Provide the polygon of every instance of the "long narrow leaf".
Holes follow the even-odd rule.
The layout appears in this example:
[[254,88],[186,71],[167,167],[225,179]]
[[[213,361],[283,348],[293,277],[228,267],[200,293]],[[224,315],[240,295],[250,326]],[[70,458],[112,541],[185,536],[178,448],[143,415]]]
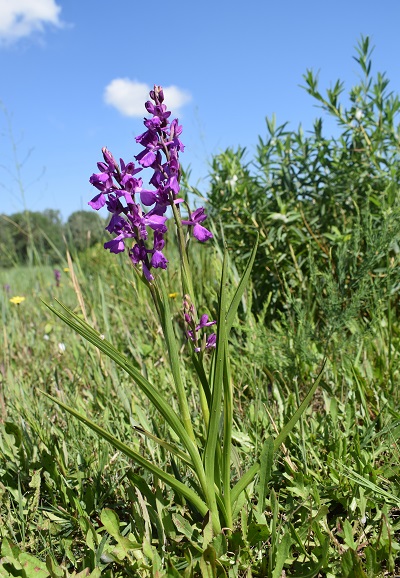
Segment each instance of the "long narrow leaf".
[[223,385],[224,357],[226,354],[226,313],[227,291],[226,283],[227,277],[227,255],[225,250],[223,263],[220,289],[219,306],[217,325],[217,343],[215,355],[215,366],[213,375],[212,398],[210,417],[204,456],[205,471],[208,485],[211,493],[212,506],[211,510],[214,524],[216,521],[214,516],[218,516],[214,487],[214,479],[220,479],[215,470],[216,459],[216,450],[218,441],[219,427],[221,412]]
[[186,498],[198,510],[201,515],[205,516],[208,510],[207,506],[196,493],[187,486],[142,456],[137,452],[119,440],[114,436],[72,408],[55,398],[44,392],[41,392],[47,397],[94,431],[98,435],[110,443],[116,449],[120,451],[125,455],[130,458],[136,463],[152,473],[162,480],[175,491]]
[[52,305],[45,303],[46,306],[56,315],[83,337],[112,359],[125,371],[131,376],[150,401],[156,408],[177,435],[189,454],[203,490],[206,491],[206,485],[204,469],[197,447],[186,431],[179,417],[162,395],[130,362],[130,361],[109,342],[81,318],[74,314],[71,310],[61,303],[57,301],[62,308],[64,309],[65,313],[56,309]]
[[231,328],[239,305],[246,287],[248,283],[255,258],[258,246],[259,235],[257,235],[256,241],[249,259],[240,281],[229,307],[226,319],[226,332],[228,336]]
[[150,439],[178,458],[192,468],[194,467],[189,456],[178,448],[172,444],[161,439],[150,432],[139,426],[134,426],[135,431],[142,434],[149,439]]
[[169,357],[170,364],[178,398],[179,406],[183,423],[186,430],[191,439],[195,440],[187,399],[187,394],[184,387],[180,369],[180,364],[176,339],[172,323],[168,297],[166,291],[164,284],[160,278],[158,281],[162,296],[158,295],[159,302],[159,306],[161,313],[163,329]]
[[226,344],[224,359],[223,385],[224,395],[224,430],[222,458],[222,469],[223,491],[225,509],[227,513],[226,526],[233,529],[231,494],[231,462],[232,440],[233,418],[233,392],[230,367],[229,360],[228,349]]
[[345,471],[348,478],[367,489],[371,490],[374,496],[378,495],[385,499],[387,503],[388,503],[398,508],[400,507],[400,498],[393,494],[388,492],[366,478],[342,464],[342,466]]
[[260,479],[257,490],[258,492],[258,501],[257,508],[259,515],[264,511],[266,494],[267,494],[267,487],[268,483],[271,478],[272,468],[273,464],[274,446],[274,441],[272,437],[273,436],[269,436],[264,443],[260,459]]

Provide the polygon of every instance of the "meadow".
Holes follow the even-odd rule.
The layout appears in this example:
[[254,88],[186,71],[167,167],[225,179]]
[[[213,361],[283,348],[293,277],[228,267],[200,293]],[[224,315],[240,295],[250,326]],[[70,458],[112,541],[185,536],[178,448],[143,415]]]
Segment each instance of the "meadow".
[[[305,73],[306,89],[338,123],[340,137],[326,138],[318,118],[310,135],[267,120],[267,137],[260,137],[256,155],[249,161],[244,150],[228,150],[213,159],[205,208],[213,237],[201,244],[193,236],[195,211],[189,215],[188,233],[183,234],[181,218],[172,200],[176,228],[170,228],[163,250],[169,261],[167,269],[153,265],[151,279],[136,262],[134,266],[124,251],[111,256],[99,242],[83,250],[72,245],[49,264],[32,246],[28,261],[0,269],[1,342],[0,349],[0,577],[203,577],[380,577],[400,575],[400,429],[398,292],[400,223],[398,97],[389,92],[384,74],[372,78],[369,40],[361,38],[356,57],[364,77],[341,105],[342,86],[339,82],[322,97],[314,74]],[[183,173],[180,194],[192,202],[202,196]]]

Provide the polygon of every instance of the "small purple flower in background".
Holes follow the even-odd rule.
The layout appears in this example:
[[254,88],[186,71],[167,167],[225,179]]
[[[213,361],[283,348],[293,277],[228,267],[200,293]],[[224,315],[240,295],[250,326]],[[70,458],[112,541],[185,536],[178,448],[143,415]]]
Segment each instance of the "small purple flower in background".
[[4,284],[4,287],[3,285],[4,290],[7,295],[10,294],[11,288],[9,284]]
[[196,353],[208,349],[216,347],[216,333],[211,333],[207,338],[205,332],[201,331],[207,327],[215,325],[217,321],[213,320],[209,321],[209,318],[207,314],[203,314],[200,319],[200,323],[196,324],[195,317],[196,319],[195,309],[192,303],[190,303],[190,298],[186,294],[183,302],[184,316],[184,320],[189,328],[186,332],[187,338],[191,340],[194,344],[194,349]]
[[61,271],[57,269],[54,269],[54,275],[56,283],[56,287],[60,287]]
[[[122,159],[117,163],[111,153],[104,147],[102,151],[104,160],[97,164],[99,171],[90,177],[90,182],[99,192],[88,204],[96,211],[106,206],[112,217],[106,229],[114,237],[103,246],[116,254],[122,252],[127,248],[131,260],[134,265],[141,264],[143,273],[148,281],[154,280],[151,269],[161,268],[166,270],[168,262],[163,253],[165,243],[164,236],[167,231],[165,214],[168,208],[182,203],[183,199],[178,197],[180,190],[180,172],[179,153],[184,151],[184,146],[180,138],[182,131],[177,119],[169,121],[171,113],[163,102],[165,97],[161,86],[155,86],[150,92],[150,101],[145,102],[145,108],[153,117],[144,119],[145,132],[136,137],[136,142],[145,149],[134,157],[140,166],[136,168],[133,162],[125,163]],[[212,237],[212,233],[200,224],[207,218],[202,207],[189,214],[189,219],[182,220],[182,224],[193,227],[193,236],[202,242]],[[149,182],[153,189],[144,188],[142,178],[135,176],[147,167],[154,170]],[[136,194],[140,200],[139,205]]]

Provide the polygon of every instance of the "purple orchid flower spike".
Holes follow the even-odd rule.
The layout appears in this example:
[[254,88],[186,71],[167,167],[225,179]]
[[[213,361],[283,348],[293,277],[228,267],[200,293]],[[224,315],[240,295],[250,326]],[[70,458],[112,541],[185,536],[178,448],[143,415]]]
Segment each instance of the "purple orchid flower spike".
[[[97,211],[105,206],[112,215],[106,230],[114,237],[103,246],[115,254],[122,252],[127,248],[132,262],[135,266],[141,265],[144,276],[149,281],[153,281],[152,268],[166,269],[168,261],[162,252],[165,244],[164,237],[167,231],[167,209],[184,202],[179,196],[181,171],[179,159],[179,153],[184,151],[184,145],[181,140],[182,128],[177,119],[170,121],[171,112],[164,103],[164,93],[162,87],[156,85],[150,92],[150,100],[145,103],[145,108],[152,117],[144,119],[145,132],[136,137],[136,142],[144,148],[135,157],[138,167],[132,162],[125,163],[122,158],[118,164],[111,152],[104,146],[102,150],[103,160],[97,164],[99,172],[91,175],[90,182],[98,191],[96,195],[88,204]],[[211,233],[200,224],[207,218],[202,207],[189,214],[189,219],[181,221],[183,225],[193,226],[193,236],[202,242],[212,237]],[[154,171],[148,183],[153,189],[143,188],[143,179],[137,174],[149,167]],[[176,213],[180,219],[179,207]]]

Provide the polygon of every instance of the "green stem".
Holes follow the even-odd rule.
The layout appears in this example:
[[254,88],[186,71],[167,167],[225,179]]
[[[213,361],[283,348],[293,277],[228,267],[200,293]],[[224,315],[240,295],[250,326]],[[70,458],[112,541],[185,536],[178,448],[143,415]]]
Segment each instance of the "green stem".
[[154,285],[150,284],[150,288],[153,299],[158,306],[157,308],[167,347],[170,364],[177,394],[179,407],[181,414],[183,424],[191,440],[195,441],[195,435],[193,429],[189,407],[187,399],[187,395],[185,387],[183,383],[181,374],[177,344],[171,319],[171,315],[167,293],[164,284],[160,278],[158,281],[158,288]]
[[214,510],[218,514],[216,498],[214,487],[214,481],[216,478],[220,479],[220,474],[216,470],[216,465],[217,445],[219,438],[219,431],[223,388],[224,360],[227,353],[226,348],[226,310],[227,292],[226,288],[227,272],[227,255],[225,251],[222,272],[220,290],[218,320],[217,323],[217,343],[215,355],[215,368],[213,374],[212,401],[211,400],[210,418],[204,455],[205,474],[212,494],[211,510],[214,518]]
[[182,281],[184,294],[188,294],[192,302],[195,306],[192,278],[186,247],[185,235],[182,224],[181,219],[180,211],[178,206],[172,202],[171,204],[177,231],[177,237],[179,250],[181,259]]
[[226,350],[224,358],[224,427],[223,450],[222,460],[223,480],[223,492],[225,508],[227,517],[226,522],[227,526],[232,530],[233,526],[231,496],[231,458],[232,438],[233,416],[233,393],[228,353]]
[[197,359],[195,351],[192,354],[192,361],[196,371],[199,381],[199,394],[200,404],[203,416],[206,431],[208,429],[210,413],[211,401],[211,394],[209,384],[205,373],[203,364],[201,359]]

